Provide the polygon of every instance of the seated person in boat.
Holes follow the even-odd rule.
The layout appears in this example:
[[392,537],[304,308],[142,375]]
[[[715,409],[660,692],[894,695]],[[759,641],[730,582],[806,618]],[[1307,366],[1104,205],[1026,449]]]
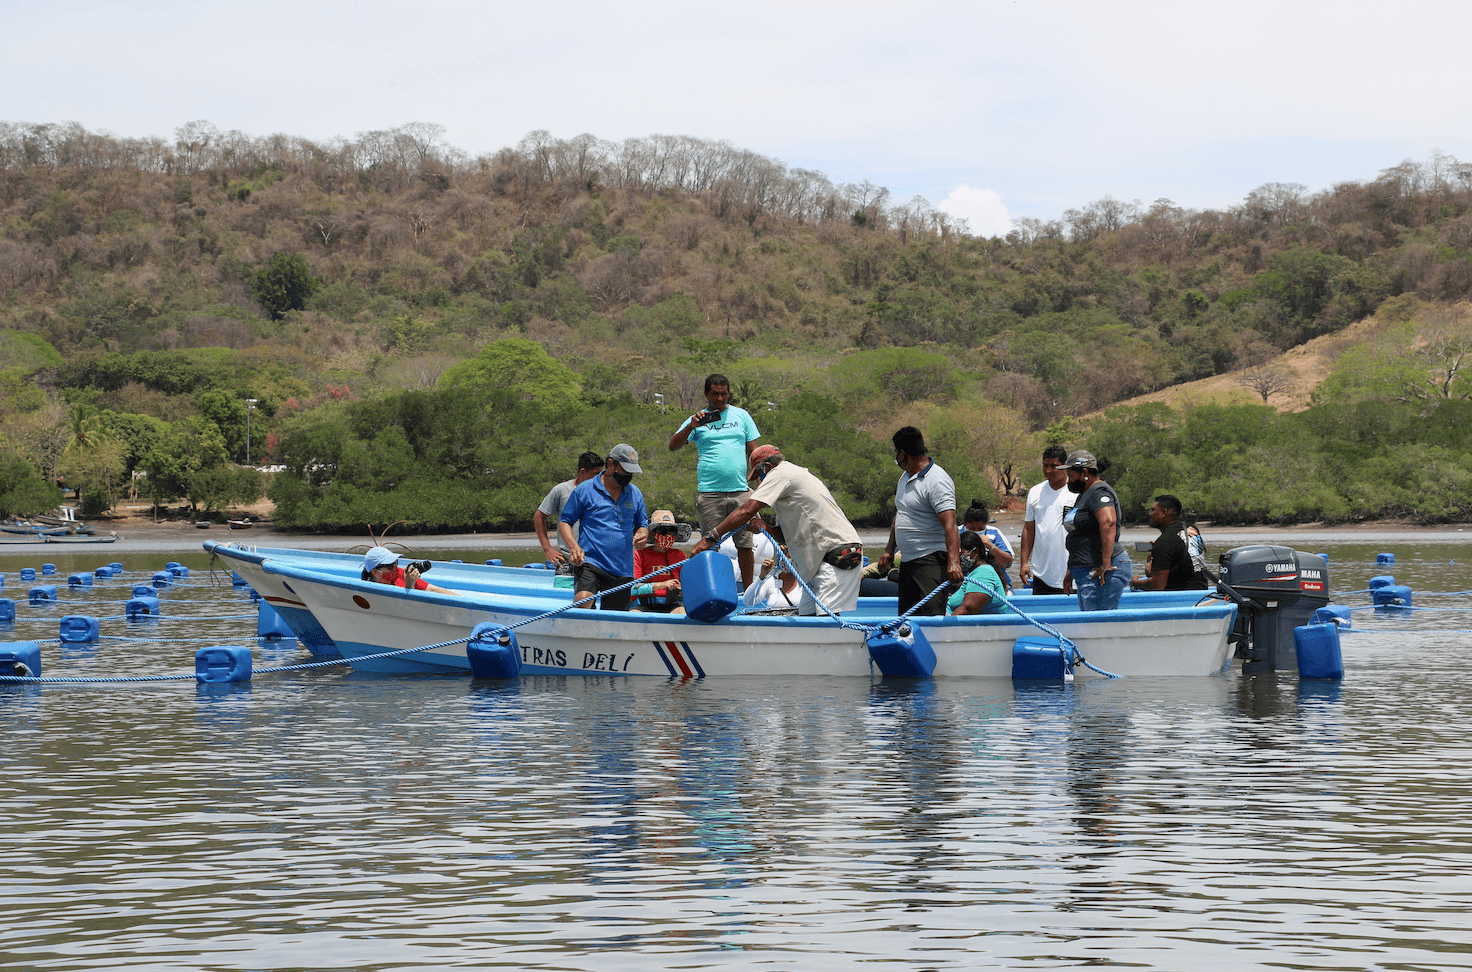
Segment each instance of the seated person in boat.
[[1131,588],[1138,590],[1204,590],[1208,586],[1204,577],[1197,569],[1197,564],[1191,553],[1190,538],[1179,521],[1182,507],[1179,499],[1172,495],[1164,494],[1156,497],[1149,514],[1151,523],[1160,530],[1160,537],[1152,544],[1150,556],[1147,560],[1144,574],[1131,579]]
[[982,535],[986,543],[986,547],[1007,591],[1011,592],[1012,586],[1007,570],[1012,566],[1014,555],[1009,543],[1000,530],[991,524],[993,522],[988,505],[974,498],[963,514],[964,529]]
[[984,537],[974,531],[964,531],[960,537],[960,551],[962,566],[967,574],[958,589],[950,595],[946,603],[946,614],[953,615],[1000,614],[1009,613],[1001,578]]
[[779,569],[774,569],[775,562],[773,558],[766,558],[761,565],[760,579],[748,587],[742,594],[742,603],[748,607],[757,610],[797,608],[802,595],[795,575],[785,565]]
[[[674,546],[679,530],[673,514],[667,510],[657,510],[650,516],[649,531],[652,544],[637,548],[634,553],[634,577],[643,578],[659,569],[686,560],[686,554]],[[668,571],[635,586],[632,591],[636,603],[632,610],[677,614],[684,614],[684,608],[681,602],[680,567]]]
[[[610,590],[598,602],[604,610],[625,611],[629,610],[630,590],[625,585],[634,579],[634,551],[646,538],[648,515],[641,492],[632,483],[633,475],[642,472],[637,453],[629,444],[620,443],[610,450],[604,471],[575,488],[561,512],[558,533],[569,551],[568,559],[575,571],[575,601],[581,601]],[[575,536],[573,526],[580,527]]]
[[430,592],[460,596],[457,592],[431,584],[423,579],[418,568],[414,564],[404,569],[398,566],[399,554],[383,546],[375,546],[366,552],[362,572],[362,579],[381,584],[396,586],[410,590],[426,590]]

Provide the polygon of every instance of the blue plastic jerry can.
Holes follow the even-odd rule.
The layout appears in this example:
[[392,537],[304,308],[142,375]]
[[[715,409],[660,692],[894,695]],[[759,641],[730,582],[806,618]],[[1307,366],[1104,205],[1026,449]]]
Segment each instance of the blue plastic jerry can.
[[687,615],[707,623],[718,621],[729,615],[740,604],[740,596],[729,559],[718,552],[707,550],[689,559],[681,568],[680,581]]
[[872,636],[866,641],[871,660],[885,678],[928,678],[932,676],[937,663],[937,658],[924,633],[918,626],[904,623],[895,631]]

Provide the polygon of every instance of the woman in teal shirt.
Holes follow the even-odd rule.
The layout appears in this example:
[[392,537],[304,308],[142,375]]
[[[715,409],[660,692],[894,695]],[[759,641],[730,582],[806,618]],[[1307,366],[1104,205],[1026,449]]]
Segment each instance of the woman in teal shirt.
[[983,537],[977,533],[965,530],[960,537],[960,559],[966,575],[959,588],[947,598],[947,615],[1003,614],[1009,612],[1000,575],[986,555]]

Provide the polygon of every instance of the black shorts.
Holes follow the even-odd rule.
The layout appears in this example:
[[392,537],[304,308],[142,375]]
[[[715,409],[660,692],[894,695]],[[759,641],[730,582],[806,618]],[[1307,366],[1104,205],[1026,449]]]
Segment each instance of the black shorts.
[[1064,594],[1065,592],[1060,588],[1055,588],[1043,581],[1038,577],[1034,576],[1031,583],[1031,593],[1035,595]]
[[[575,570],[575,592],[598,593],[616,587],[631,583],[633,577],[616,577],[586,562]],[[620,611],[628,611],[631,591],[627,589],[599,598],[597,606],[603,610]],[[594,605],[582,605],[586,608]]]

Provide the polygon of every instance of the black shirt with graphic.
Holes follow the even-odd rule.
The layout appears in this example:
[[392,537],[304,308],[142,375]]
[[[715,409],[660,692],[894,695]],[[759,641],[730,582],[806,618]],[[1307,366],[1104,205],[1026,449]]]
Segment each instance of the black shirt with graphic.
[[1152,545],[1150,566],[1151,576],[1162,570],[1170,571],[1164,590],[1197,590],[1206,588],[1205,580],[1197,571],[1182,527],[1174,525],[1163,530],[1160,536]]
[[1107,559],[1112,560],[1125,549],[1118,539],[1118,496],[1107,483],[1101,480],[1080,496],[1076,504],[1064,514],[1064,525],[1067,532],[1066,545],[1069,554],[1068,567],[1102,567],[1106,558],[1102,557],[1098,511],[1112,507],[1116,513],[1115,543]]

